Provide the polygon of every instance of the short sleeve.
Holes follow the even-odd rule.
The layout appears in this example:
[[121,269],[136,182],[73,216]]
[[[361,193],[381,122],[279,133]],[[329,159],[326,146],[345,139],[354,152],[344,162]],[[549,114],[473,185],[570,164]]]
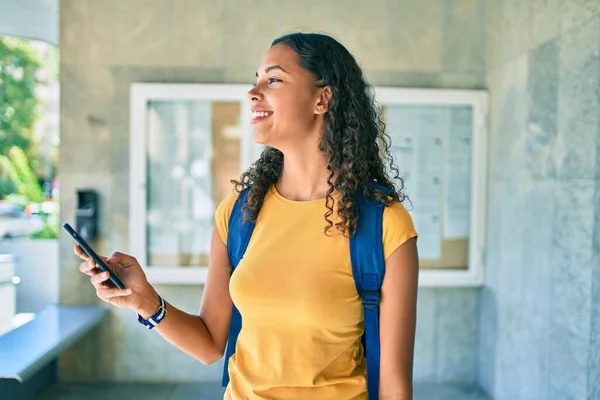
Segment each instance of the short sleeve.
[[396,201],[389,206],[385,208],[383,216],[383,241],[384,259],[386,259],[397,249],[409,239],[418,236],[411,216],[405,208],[400,202]]
[[239,195],[238,193],[234,193],[229,196],[224,200],[220,203],[215,212],[215,225],[218,232],[220,236],[224,243],[227,243],[228,228],[229,220],[232,210],[236,200]]

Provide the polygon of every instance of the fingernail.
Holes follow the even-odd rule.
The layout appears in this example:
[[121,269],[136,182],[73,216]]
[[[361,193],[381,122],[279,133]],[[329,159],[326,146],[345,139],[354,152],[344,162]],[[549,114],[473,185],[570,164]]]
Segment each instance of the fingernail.
[[132,294],[132,290],[130,289],[126,289],[126,294],[128,295]]

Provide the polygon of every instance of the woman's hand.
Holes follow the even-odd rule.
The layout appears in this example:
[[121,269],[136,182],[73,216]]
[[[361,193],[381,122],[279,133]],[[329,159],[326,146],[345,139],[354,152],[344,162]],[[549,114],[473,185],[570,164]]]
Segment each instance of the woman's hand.
[[104,301],[115,306],[122,308],[127,308],[135,311],[141,315],[146,319],[155,313],[160,304],[157,292],[154,289],[149,283],[142,268],[134,257],[126,254],[116,252],[109,258],[101,257],[111,270],[114,273],[122,280],[126,288],[122,289],[115,287],[109,279],[109,273],[102,271],[96,267],[96,263],[76,244],[74,247],[74,253],[81,258],[84,262],[80,264],[80,271],[88,275],[93,286],[95,287],[97,296]]

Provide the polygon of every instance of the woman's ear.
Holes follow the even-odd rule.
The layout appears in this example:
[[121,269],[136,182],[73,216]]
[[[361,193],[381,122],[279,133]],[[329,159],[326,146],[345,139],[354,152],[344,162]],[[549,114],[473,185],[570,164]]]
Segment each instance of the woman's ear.
[[318,100],[315,106],[315,114],[323,114],[327,112],[329,108],[329,104],[332,97],[332,92],[329,86],[324,87],[319,89],[320,93]]

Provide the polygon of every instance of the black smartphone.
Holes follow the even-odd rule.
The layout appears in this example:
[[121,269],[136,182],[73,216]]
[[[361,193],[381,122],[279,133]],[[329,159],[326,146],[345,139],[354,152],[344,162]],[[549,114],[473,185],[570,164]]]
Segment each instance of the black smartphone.
[[96,264],[97,268],[105,272],[109,272],[110,276],[110,280],[117,288],[121,289],[125,289],[125,285],[116,274],[111,271],[107,265],[103,261],[91,248],[87,243],[68,223],[64,223],[62,226],[73,238],[75,241],[82,249]]

